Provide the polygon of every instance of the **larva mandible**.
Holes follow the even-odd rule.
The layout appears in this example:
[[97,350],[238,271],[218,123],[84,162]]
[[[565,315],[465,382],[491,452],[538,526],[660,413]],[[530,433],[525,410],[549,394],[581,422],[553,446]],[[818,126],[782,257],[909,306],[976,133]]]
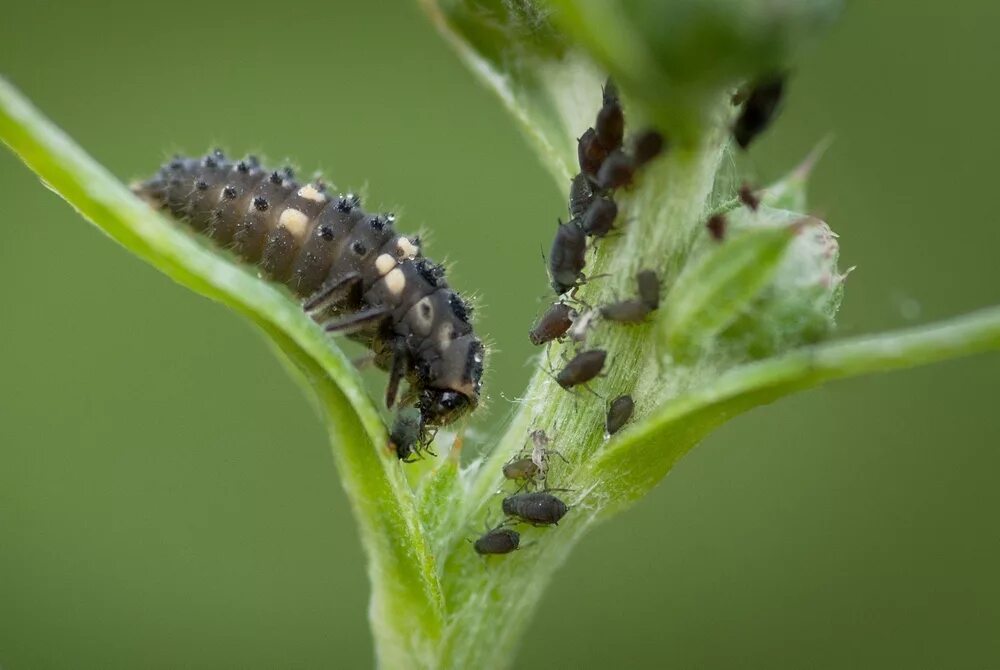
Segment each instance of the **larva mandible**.
[[469,306],[446,284],[443,268],[421,256],[418,239],[397,234],[393,228],[394,216],[364,213],[356,195],[329,196],[321,182],[299,185],[290,169],[271,171],[263,168],[254,157],[232,162],[217,150],[202,158],[175,158],[162,167],[152,178],[133,187],[137,194],[250,263],[257,265],[267,279],[286,284],[303,302],[304,308],[330,332],[342,332],[371,349],[376,365],[390,373],[385,404],[392,408],[402,379],[410,385],[405,398],[419,408],[422,430],[449,424],[478,406],[485,348],[472,329]]

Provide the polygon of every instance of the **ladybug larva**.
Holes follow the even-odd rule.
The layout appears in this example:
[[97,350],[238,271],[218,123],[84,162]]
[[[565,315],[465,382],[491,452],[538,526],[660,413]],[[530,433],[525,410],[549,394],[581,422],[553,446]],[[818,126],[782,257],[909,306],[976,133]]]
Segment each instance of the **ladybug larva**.
[[137,194],[250,263],[257,265],[267,279],[285,284],[303,303],[303,307],[330,332],[342,332],[371,349],[377,366],[391,373],[386,393],[386,407],[393,407],[401,380],[410,384],[405,398],[420,410],[421,431],[450,423],[478,406],[485,348],[472,329],[469,306],[445,282],[443,269],[420,255],[419,240],[395,233],[393,216],[365,213],[356,195],[330,196],[320,181],[300,185],[289,168],[273,171],[263,168],[254,157],[231,162],[218,150],[202,158],[174,158],[150,179],[133,187]]

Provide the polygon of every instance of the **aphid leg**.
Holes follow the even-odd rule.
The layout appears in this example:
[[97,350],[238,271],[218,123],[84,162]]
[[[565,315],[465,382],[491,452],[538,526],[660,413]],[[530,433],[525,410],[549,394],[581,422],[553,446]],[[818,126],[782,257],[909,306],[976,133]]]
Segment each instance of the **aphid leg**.
[[342,297],[347,294],[353,289],[360,284],[361,278],[360,274],[356,272],[350,272],[322,286],[304,301],[303,305],[303,309],[308,312],[313,311],[332,302],[338,297]]
[[409,360],[404,342],[400,337],[393,346],[393,353],[388,382],[385,394],[386,408],[392,408],[398,393],[399,384],[405,372]]
[[348,315],[341,319],[329,322],[323,325],[326,332],[335,332],[348,333],[363,329],[378,324],[390,314],[390,310],[382,306],[377,306],[362,310],[354,314]]
[[579,385],[596,397],[603,401],[606,406],[608,399],[590,388],[589,384],[585,383]]

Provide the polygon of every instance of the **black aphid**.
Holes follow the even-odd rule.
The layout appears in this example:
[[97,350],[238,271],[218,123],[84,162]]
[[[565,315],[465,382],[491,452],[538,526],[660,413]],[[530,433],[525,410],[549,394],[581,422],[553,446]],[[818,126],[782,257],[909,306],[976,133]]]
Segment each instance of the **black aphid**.
[[786,77],[786,73],[777,73],[762,78],[752,83],[743,105],[742,109],[734,125],[733,132],[734,139],[741,148],[746,149],[755,138],[769,126],[775,116],[782,97]]
[[666,142],[662,135],[658,131],[651,129],[647,129],[636,136],[632,141],[633,147],[633,156],[634,162],[637,168],[642,166],[653,160],[663,152],[666,146]]
[[637,273],[636,278],[638,289],[638,298],[625,300],[602,306],[600,310],[602,317],[607,320],[623,323],[635,324],[643,321],[650,312],[658,308],[660,297],[659,279],[653,270],[645,270]]
[[650,310],[654,310],[659,307],[660,299],[660,281],[655,271],[651,270],[642,270],[636,274],[636,278],[639,298]]
[[608,155],[608,151],[602,146],[598,140],[596,131],[592,128],[588,128],[586,132],[578,139],[578,160],[581,172],[592,179],[596,179],[598,171]]
[[582,173],[578,173],[572,180],[569,195],[569,212],[572,219],[576,219],[581,218],[590,206],[594,199],[595,195],[592,182]]
[[402,410],[397,414],[390,432],[389,441],[389,448],[395,452],[400,461],[410,463],[420,458],[422,452],[426,450],[420,414],[414,411]]
[[256,266],[267,279],[285,284],[293,293],[304,300],[303,307],[330,332],[344,332],[373,351],[376,365],[391,374],[385,398],[389,407],[394,403],[401,380],[407,381],[419,407],[421,431],[452,422],[478,406],[485,350],[467,319],[468,311],[451,308],[462,300],[447,285],[440,273],[422,259],[418,242],[393,230],[391,217],[379,217],[375,226],[372,216],[363,212],[357,196],[327,197],[321,183],[298,185],[291,170],[268,171],[252,157],[230,163],[220,151],[203,158],[175,158],[147,181],[134,187],[137,194]]
[[587,235],[599,238],[606,236],[612,229],[618,213],[618,207],[612,199],[606,196],[597,196],[593,200],[580,221],[581,228]]
[[738,197],[741,203],[753,211],[757,210],[760,204],[760,200],[748,184],[744,183],[739,189],[738,193]]
[[474,542],[473,546],[475,551],[481,555],[501,555],[511,553],[519,548],[520,538],[520,534],[515,530],[501,526],[489,530]]
[[557,302],[547,309],[529,332],[529,339],[533,345],[541,345],[562,338],[572,325],[573,321],[577,314],[575,310],[565,303]]
[[610,77],[604,86],[602,96],[602,106],[597,115],[594,128],[596,132],[597,140],[608,152],[621,148],[624,134],[624,116],[617,88]]
[[633,179],[636,167],[634,159],[621,150],[616,150],[608,155],[599,168],[596,179],[598,187],[602,190],[616,189],[630,185]]
[[721,242],[725,237],[727,225],[725,216],[721,214],[715,214],[710,217],[706,223],[706,227],[714,240]]
[[591,349],[579,353],[567,363],[565,367],[556,374],[556,381],[562,388],[567,389],[589,382],[601,373],[607,357],[607,352],[602,349]]
[[620,430],[631,417],[634,410],[634,402],[631,396],[626,394],[619,396],[612,400],[609,406],[606,418],[606,432],[608,436],[613,435]]
[[575,220],[564,224],[560,223],[553,241],[548,261],[552,289],[560,296],[578,285],[583,277],[583,271],[586,261],[586,235]]
[[537,525],[553,525],[563,518],[568,511],[568,506],[557,497],[546,491],[517,493],[502,500],[502,510],[508,517],[515,517],[523,521]]

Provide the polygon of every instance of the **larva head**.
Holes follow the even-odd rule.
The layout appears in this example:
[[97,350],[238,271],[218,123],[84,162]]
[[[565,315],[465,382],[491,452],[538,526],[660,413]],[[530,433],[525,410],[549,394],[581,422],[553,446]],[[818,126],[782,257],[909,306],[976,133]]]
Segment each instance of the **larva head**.
[[452,340],[440,354],[440,358],[432,363],[427,373],[428,377],[420,394],[419,406],[425,425],[433,426],[448,425],[478,406],[484,362],[484,347],[481,341],[470,333]]

